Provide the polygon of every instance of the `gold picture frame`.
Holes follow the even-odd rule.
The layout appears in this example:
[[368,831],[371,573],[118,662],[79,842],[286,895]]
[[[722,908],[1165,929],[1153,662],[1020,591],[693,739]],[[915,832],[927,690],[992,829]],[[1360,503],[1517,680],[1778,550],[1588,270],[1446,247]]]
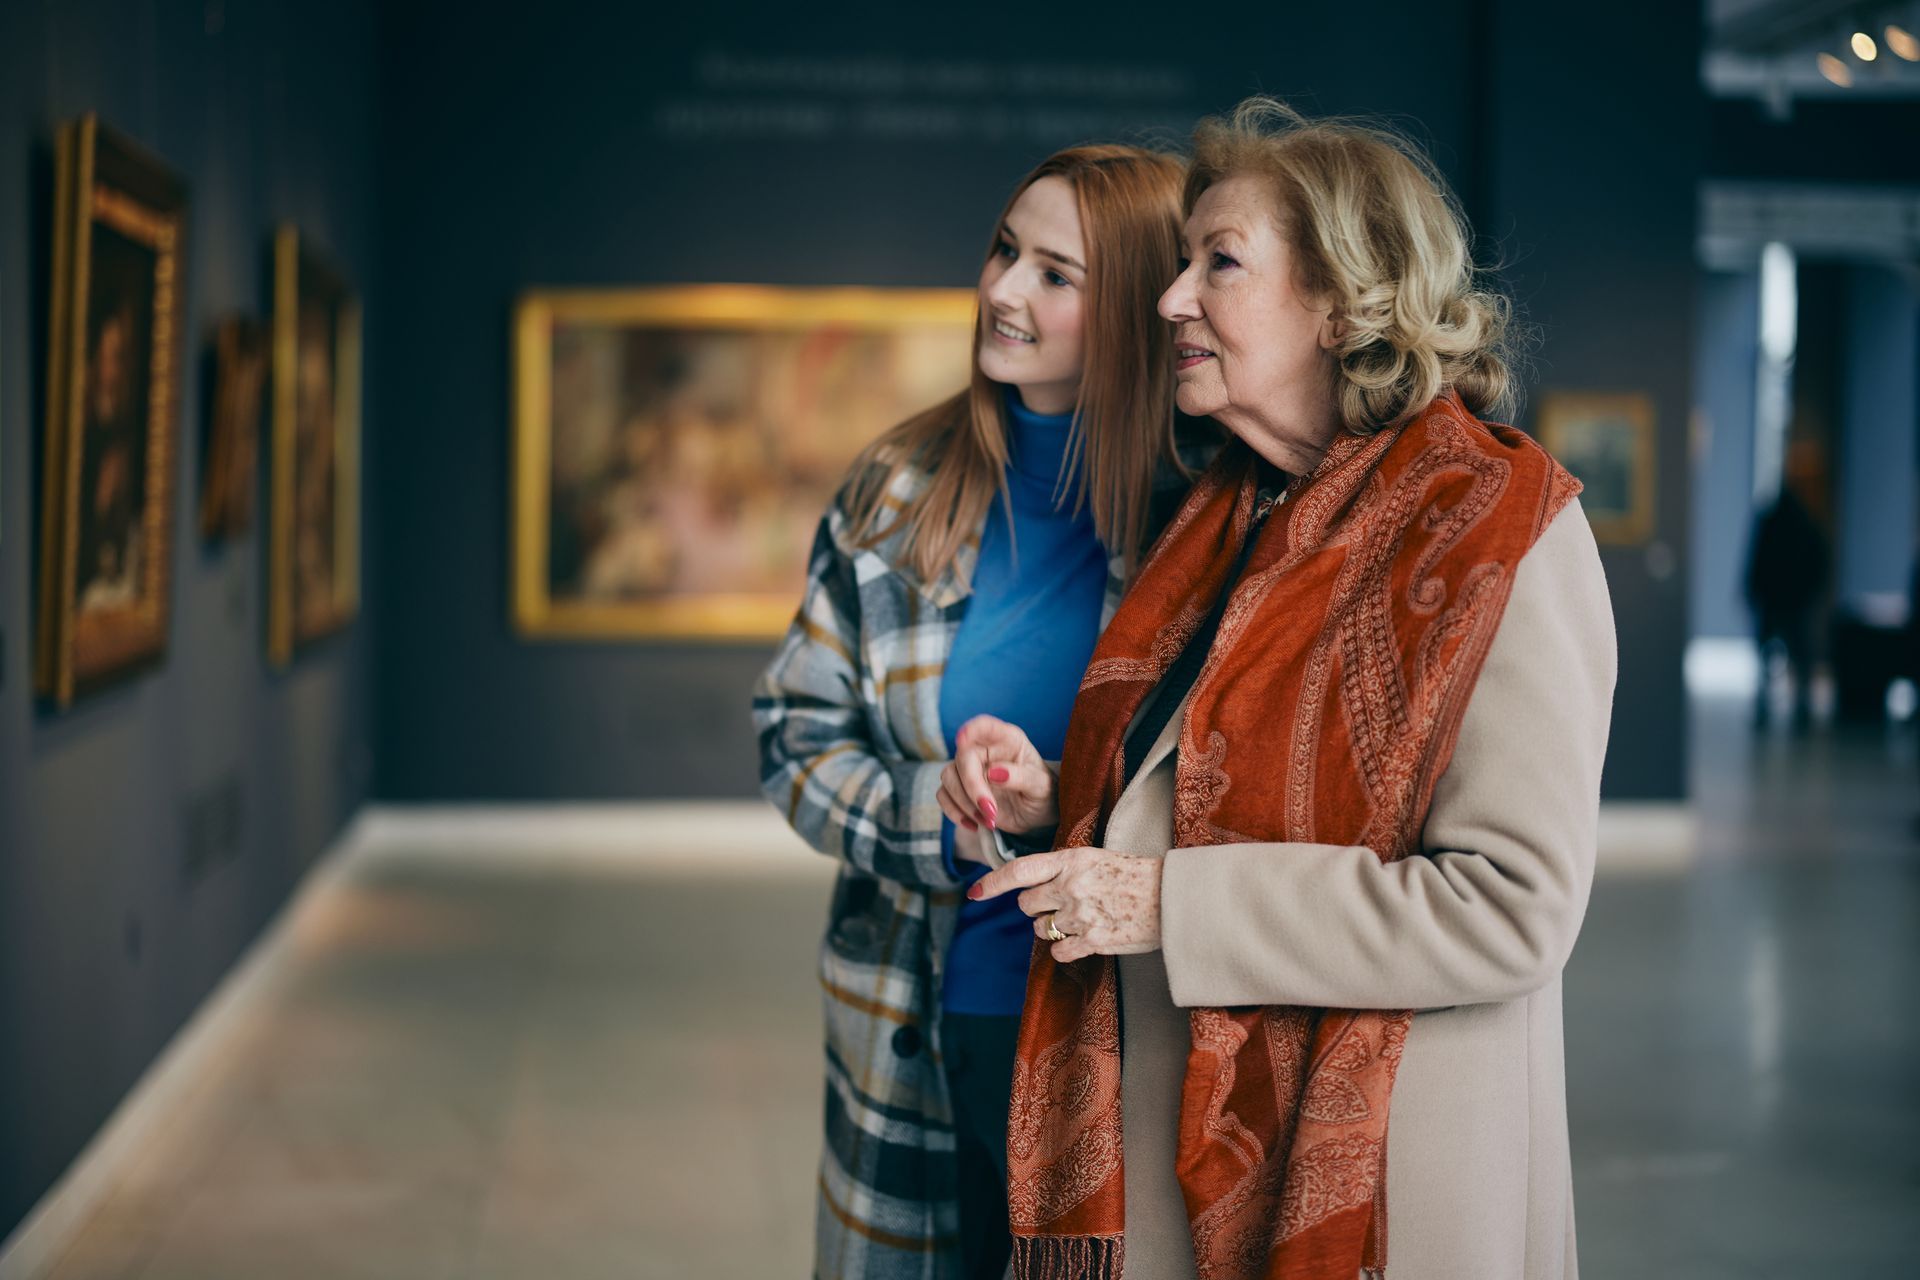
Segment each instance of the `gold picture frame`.
[[1537,418],[1539,442],[1584,484],[1581,503],[1597,542],[1620,545],[1637,545],[1647,542],[1654,533],[1657,471],[1655,413],[1651,397],[1643,393],[1548,392],[1541,397]]
[[60,129],[56,142],[48,388],[43,483],[41,565],[35,656],[35,691],[58,706],[163,660],[168,640],[174,467],[179,435],[178,409],[186,188],[180,177],[88,114]]
[[666,639],[761,641],[783,635],[798,605],[814,529],[856,452],[888,427],[966,387],[974,355],[974,289],[787,288],[707,285],[657,288],[534,291],[520,298],[514,318],[513,538],[510,595],[513,626],[522,637],[561,640]]
[[348,626],[357,614],[359,594],[361,311],[343,276],[305,243],[296,228],[286,224],[277,231],[273,245],[272,412],[268,626],[268,656],[276,666],[287,667],[301,649]]

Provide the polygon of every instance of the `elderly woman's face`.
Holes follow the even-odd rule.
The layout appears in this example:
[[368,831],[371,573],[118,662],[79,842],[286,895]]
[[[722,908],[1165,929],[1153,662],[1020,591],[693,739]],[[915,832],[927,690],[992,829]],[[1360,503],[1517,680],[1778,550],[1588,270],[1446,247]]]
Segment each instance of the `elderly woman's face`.
[[1201,194],[1186,224],[1182,271],[1160,300],[1159,313],[1175,325],[1177,401],[1183,413],[1216,417],[1240,435],[1247,417],[1263,422],[1294,418],[1302,407],[1324,409],[1329,400],[1333,331],[1328,308],[1303,299],[1295,290],[1294,256],[1277,222],[1275,201],[1264,179],[1242,174],[1216,183]]

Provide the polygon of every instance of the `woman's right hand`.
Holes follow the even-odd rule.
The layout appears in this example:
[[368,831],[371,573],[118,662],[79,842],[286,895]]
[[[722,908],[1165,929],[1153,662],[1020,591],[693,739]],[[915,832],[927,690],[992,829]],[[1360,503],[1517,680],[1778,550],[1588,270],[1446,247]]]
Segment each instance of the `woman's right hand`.
[[974,830],[983,825],[1016,835],[1055,825],[1058,820],[1058,777],[1056,769],[1041,757],[1022,729],[989,715],[970,718],[956,733],[956,755],[942,771],[939,804],[948,818],[963,829]]

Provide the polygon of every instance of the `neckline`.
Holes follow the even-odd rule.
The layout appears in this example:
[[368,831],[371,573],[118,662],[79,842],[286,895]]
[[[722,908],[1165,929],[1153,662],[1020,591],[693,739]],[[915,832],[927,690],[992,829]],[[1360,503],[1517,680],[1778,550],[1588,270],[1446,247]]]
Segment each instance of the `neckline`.
[[[1015,388],[1008,386],[1005,395],[1008,458],[1007,477],[1010,488],[1023,507],[1044,511],[1053,509],[1071,439],[1074,413],[1046,414],[1037,413],[1022,403]],[[1073,484],[1070,479],[1065,489],[1071,494]]]
[[1016,388],[1008,386],[1005,396],[1005,405],[1010,419],[1023,426],[1065,429],[1070,425],[1075,412],[1071,409],[1057,414],[1040,413],[1024,404]]

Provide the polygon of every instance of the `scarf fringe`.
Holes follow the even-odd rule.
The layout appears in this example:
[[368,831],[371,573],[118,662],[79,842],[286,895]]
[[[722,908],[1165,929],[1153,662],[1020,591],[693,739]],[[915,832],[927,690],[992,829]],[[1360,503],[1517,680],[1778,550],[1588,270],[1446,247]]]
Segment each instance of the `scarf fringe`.
[[1016,1280],[1119,1280],[1124,1262],[1124,1236],[1017,1236],[1013,1238],[1012,1277]]

